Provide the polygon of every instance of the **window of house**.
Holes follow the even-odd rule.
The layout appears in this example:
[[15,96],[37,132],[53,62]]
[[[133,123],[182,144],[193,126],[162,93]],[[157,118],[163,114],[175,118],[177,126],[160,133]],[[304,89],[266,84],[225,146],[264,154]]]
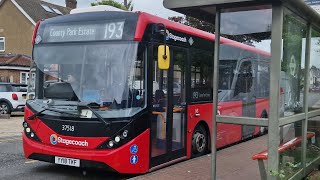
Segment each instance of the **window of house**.
[[20,72],[20,83],[23,84],[27,84],[29,77],[29,76],[28,72]]
[[41,5],[45,11],[50,13],[54,13],[54,11],[49,7],[47,5],[41,4]]
[[52,10],[56,13],[60,15],[63,15],[63,13],[59,10],[55,8],[52,8]]
[[0,37],[0,52],[4,52],[5,50],[5,37]]

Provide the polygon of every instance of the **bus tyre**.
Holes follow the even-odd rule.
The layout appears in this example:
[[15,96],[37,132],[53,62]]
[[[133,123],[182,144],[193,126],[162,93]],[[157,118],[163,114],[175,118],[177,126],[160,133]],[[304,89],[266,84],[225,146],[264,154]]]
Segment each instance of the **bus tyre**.
[[203,155],[207,153],[208,147],[208,138],[207,133],[204,127],[200,125],[197,125],[193,133],[192,140],[192,157],[198,157]]
[[5,102],[1,102],[0,105],[0,114],[11,114],[11,109],[8,103]]

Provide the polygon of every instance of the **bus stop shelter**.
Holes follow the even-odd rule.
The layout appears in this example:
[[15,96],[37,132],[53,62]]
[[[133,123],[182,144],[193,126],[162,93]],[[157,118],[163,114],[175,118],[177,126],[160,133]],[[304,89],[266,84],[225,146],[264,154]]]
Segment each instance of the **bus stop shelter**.
[[[214,24],[215,30],[215,40],[213,80],[214,87],[213,92],[213,103],[217,104],[220,91],[218,85],[219,78],[223,78],[224,72],[219,72],[219,64],[226,54],[233,54],[226,48],[229,44],[219,44],[220,38],[228,38],[254,47],[263,53],[245,53],[240,57],[234,57],[238,61],[245,61],[252,58],[257,65],[253,69],[236,69],[250,75],[251,80],[244,78],[243,83],[251,82],[251,89],[234,86],[240,89],[238,95],[242,95],[242,103],[243,109],[242,114],[234,115],[231,110],[223,112],[218,106],[213,106],[212,147],[212,177],[216,180],[216,153],[217,123],[235,124],[268,127],[268,150],[257,154],[253,159],[258,160],[259,169],[262,179],[302,179],[316,167],[320,165],[320,124],[318,120],[320,115],[320,15],[302,0],[177,0],[164,0],[164,7]],[[258,114],[256,109],[263,108],[262,102],[267,100],[268,104],[264,114]],[[266,99],[261,99],[257,97],[267,95]],[[230,72],[236,74],[240,72]]]

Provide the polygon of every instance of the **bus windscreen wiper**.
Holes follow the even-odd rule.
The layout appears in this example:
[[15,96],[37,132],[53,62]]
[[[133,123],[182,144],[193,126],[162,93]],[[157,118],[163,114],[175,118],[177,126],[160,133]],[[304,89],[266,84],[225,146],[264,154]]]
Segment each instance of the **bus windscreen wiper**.
[[107,121],[102,117],[94,110],[88,105],[85,105],[85,107],[92,111],[92,112],[97,118],[98,119],[103,123],[104,123],[107,128],[111,123]]
[[96,116],[98,120],[104,124],[105,124],[106,127],[108,127],[111,123],[106,120],[102,117],[94,110],[90,107],[90,105],[94,105],[98,104],[96,103],[92,102],[94,103],[90,103],[82,104],[84,103],[72,104],[63,104],[51,105],[54,106],[72,106],[83,107],[87,108]]
[[[95,103],[91,103],[83,104],[80,103],[76,104],[56,104],[52,105],[52,107],[57,106],[70,106],[85,107],[89,109],[97,118],[98,120],[104,124],[105,124],[106,127],[108,127],[111,123],[107,121],[102,117],[94,110],[90,107],[90,104],[97,104]],[[44,110],[41,112],[41,111],[37,113],[40,113],[40,114],[44,111],[46,110]],[[82,116],[85,117],[87,116]],[[36,114],[35,116],[37,116]]]
[[28,117],[28,120],[32,120],[37,116],[41,115],[44,111],[48,111],[57,112],[63,114],[65,114],[77,117],[86,117],[78,114],[75,114],[62,111],[56,109],[48,108],[44,108],[44,109]]

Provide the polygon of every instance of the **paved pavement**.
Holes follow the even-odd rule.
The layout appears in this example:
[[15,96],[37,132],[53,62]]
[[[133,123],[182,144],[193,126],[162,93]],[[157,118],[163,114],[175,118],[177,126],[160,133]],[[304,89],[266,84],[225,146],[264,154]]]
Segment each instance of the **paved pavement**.
[[23,120],[23,113],[13,113],[10,118],[11,119],[0,119],[0,138],[10,137],[15,136],[21,136],[21,133],[23,130],[22,124]]
[[[236,179],[251,180],[259,180],[260,176],[258,166],[258,162],[251,159],[252,155],[261,152],[267,148],[267,135],[265,135],[254,139],[231,147],[218,151],[217,156],[217,179],[222,180],[232,180]],[[157,171],[138,177],[132,179],[137,180],[155,180],[153,179],[162,180],[174,179],[179,180],[207,180],[211,179],[211,155],[200,157],[200,158],[189,160]]]

